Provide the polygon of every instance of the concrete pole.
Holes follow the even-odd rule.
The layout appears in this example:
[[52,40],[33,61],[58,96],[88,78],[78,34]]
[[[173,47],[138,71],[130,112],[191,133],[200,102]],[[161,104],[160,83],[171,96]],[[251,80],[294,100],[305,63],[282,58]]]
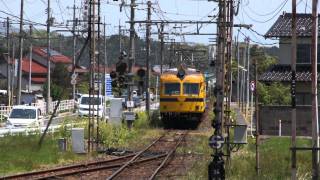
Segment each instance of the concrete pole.
[[[318,148],[319,146],[319,130],[318,113],[318,109],[317,88],[317,80],[318,82],[317,73],[317,61],[318,63],[317,57],[318,35],[318,10],[317,12],[318,6],[318,0],[313,0],[312,3],[312,30],[311,55],[312,73],[311,77],[312,83],[312,94],[311,92],[312,98],[312,147],[314,148]],[[313,148],[312,153],[312,179],[319,179],[319,166],[319,151]]]
[[22,67],[23,49],[23,18],[24,0],[21,0],[20,13],[20,23],[19,40],[19,53],[18,70],[18,80],[17,97],[16,104],[21,104],[21,87],[22,71]]
[[[75,0],[74,0],[73,11],[73,30],[72,28],[73,34],[73,69],[75,69],[76,63],[76,38],[75,29],[77,24],[75,16],[76,5],[75,4]],[[73,99],[75,102],[76,96],[75,97],[76,92],[76,85],[75,82],[72,86],[72,91]]]
[[150,57],[150,47],[151,23],[150,24],[151,18],[151,1],[147,1],[148,9],[146,29],[146,111],[149,118],[150,108],[150,81],[150,63],[149,65]]
[[236,54],[237,62],[237,100],[238,106],[240,109],[240,80],[239,82],[240,78],[239,67],[240,63],[239,52],[239,40],[237,36],[236,42],[237,41],[236,45],[237,44]]
[[[131,0],[131,4],[130,5],[131,9],[130,20],[130,39],[129,43],[130,47],[129,55],[129,59],[128,66],[129,64],[128,73],[130,74],[132,73],[132,69],[135,63],[135,30],[134,26],[135,24],[134,20],[135,16],[135,0]],[[128,100],[129,102],[133,100],[132,97],[132,91],[131,82],[130,83],[127,88],[128,92]],[[132,111],[132,107],[131,106],[127,109],[130,111]],[[132,82],[132,77],[130,77],[130,79]]]
[[[104,77],[103,75],[104,79],[104,104],[106,101],[106,75],[107,71],[106,73],[107,59],[107,53],[106,38],[106,28],[105,17],[104,19],[104,27],[103,25],[104,29],[104,47],[103,45],[104,49]],[[106,106],[104,106],[103,112],[104,110],[103,119],[104,120],[106,120]]]
[[250,44],[250,40],[248,37],[247,42],[247,85],[246,89],[247,91],[246,95],[247,93],[246,99],[247,97],[246,102],[246,118],[248,117],[249,105],[249,101],[250,93],[249,95],[250,85],[250,46],[249,42]]
[[29,81],[28,88],[28,92],[31,92],[31,88],[32,72],[32,60],[33,56],[32,52],[33,48],[32,40],[33,42],[32,37],[32,25],[30,25],[30,46],[29,61],[30,59],[29,68]]
[[11,71],[10,62],[12,61],[10,57],[10,26],[9,17],[7,17],[7,26],[6,24],[7,30],[6,35],[7,51],[7,98],[8,106],[11,106],[11,90],[10,86],[11,78],[12,78],[10,72]]
[[260,173],[260,156],[259,147],[260,141],[259,136],[260,132],[259,125],[259,109],[258,90],[257,85],[258,87],[258,62],[256,58],[255,63],[255,96],[255,114],[256,122],[255,120],[256,126],[256,142],[255,146],[256,154],[256,167],[255,167],[257,175],[261,174]]
[[164,54],[164,35],[163,33],[164,29],[164,25],[165,24],[161,23],[160,28],[160,72],[162,75],[163,70]]
[[50,0],[48,0],[47,11],[47,99],[46,108],[47,114],[49,114],[51,110],[50,108],[51,100],[51,68],[50,55],[51,57],[50,48],[50,26],[52,22],[51,23],[50,10]]
[[295,95],[296,85],[296,64],[297,40],[296,29],[297,25],[296,18],[296,0],[292,0],[292,33],[291,54],[291,102],[292,100],[291,108],[292,106],[291,115],[291,147],[293,148],[291,152],[291,178],[292,180],[296,180],[296,175],[297,171],[296,166],[296,150],[294,149],[296,146],[296,99]]

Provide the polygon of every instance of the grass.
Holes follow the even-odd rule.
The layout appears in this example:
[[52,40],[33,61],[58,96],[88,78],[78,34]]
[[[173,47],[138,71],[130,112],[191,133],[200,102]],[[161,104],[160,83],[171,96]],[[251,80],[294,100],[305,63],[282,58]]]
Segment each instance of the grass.
[[[65,125],[73,123],[73,127],[81,127],[85,128],[85,137],[87,137],[87,128],[88,118],[75,119],[68,119],[65,119],[62,125],[55,134],[48,134],[40,150],[38,147],[38,142],[40,138],[40,134],[25,136],[26,135],[7,136],[0,138],[0,176],[36,170],[43,168],[47,168],[61,164],[68,164],[81,161],[96,155],[97,154],[90,154],[90,156],[77,155],[70,151],[70,145],[67,152],[60,152],[58,148],[57,138],[67,138],[68,142],[71,142],[71,130]],[[139,118],[135,122],[131,130],[128,129],[124,123],[119,126],[110,125],[110,123],[100,122],[100,137],[105,147],[112,147],[128,149],[139,149],[143,147],[162,133],[162,130],[151,128],[152,124],[144,113],[138,113]]]
[[[235,180],[254,180],[258,179],[265,180],[277,180],[290,179],[290,171],[291,155],[289,150],[290,146],[290,137],[274,137],[263,140],[260,146],[260,163],[261,173],[258,178],[255,172],[255,143],[254,139],[249,139],[249,144],[243,146],[236,152],[232,153],[231,163],[226,165],[226,179]],[[190,142],[186,147],[181,147],[177,152],[184,152],[192,153],[196,160],[192,162],[191,167],[186,176],[181,179],[191,179],[189,180],[198,179],[207,179],[208,175],[207,168],[212,158],[211,157],[212,150],[208,146],[208,139],[211,133],[192,134]],[[301,151],[297,153],[297,175],[298,179],[311,179],[311,152]],[[306,147],[310,146],[310,140],[306,139],[297,139],[298,146]]]
[[7,136],[0,139],[0,176],[7,174],[11,174],[19,172],[23,172],[55,165],[56,164],[61,164],[73,162],[84,158],[69,151],[65,152],[59,152],[57,145],[57,141],[56,137],[49,136],[45,139],[44,143],[40,149],[38,146],[38,142],[40,138],[40,135],[32,135],[28,136],[20,135],[15,136]]

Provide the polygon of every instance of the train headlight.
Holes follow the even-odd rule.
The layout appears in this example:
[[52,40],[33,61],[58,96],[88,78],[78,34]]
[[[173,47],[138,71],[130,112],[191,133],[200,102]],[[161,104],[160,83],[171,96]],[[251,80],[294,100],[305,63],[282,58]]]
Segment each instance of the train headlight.
[[184,67],[180,67],[177,74],[177,77],[182,80],[184,77],[186,72],[185,71],[183,68]]

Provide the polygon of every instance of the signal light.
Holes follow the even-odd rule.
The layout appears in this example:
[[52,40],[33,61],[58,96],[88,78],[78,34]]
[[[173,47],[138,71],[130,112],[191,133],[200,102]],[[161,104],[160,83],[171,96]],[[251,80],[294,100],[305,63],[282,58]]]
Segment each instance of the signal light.
[[113,79],[117,78],[117,73],[115,71],[111,71],[110,73],[110,77]]

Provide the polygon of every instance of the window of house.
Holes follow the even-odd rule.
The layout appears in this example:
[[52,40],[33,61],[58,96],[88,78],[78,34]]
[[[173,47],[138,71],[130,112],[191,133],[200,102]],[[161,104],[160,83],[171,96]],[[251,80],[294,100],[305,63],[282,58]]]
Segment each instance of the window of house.
[[[311,62],[311,45],[309,44],[298,44],[297,47],[297,63],[308,64],[312,63]],[[320,57],[320,44],[318,44],[317,49],[317,55],[318,59],[319,59]],[[319,60],[318,60],[318,65],[320,62]]]
[[298,44],[297,47],[297,63],[310,63],[311,61],[311,48],[310,44]]

